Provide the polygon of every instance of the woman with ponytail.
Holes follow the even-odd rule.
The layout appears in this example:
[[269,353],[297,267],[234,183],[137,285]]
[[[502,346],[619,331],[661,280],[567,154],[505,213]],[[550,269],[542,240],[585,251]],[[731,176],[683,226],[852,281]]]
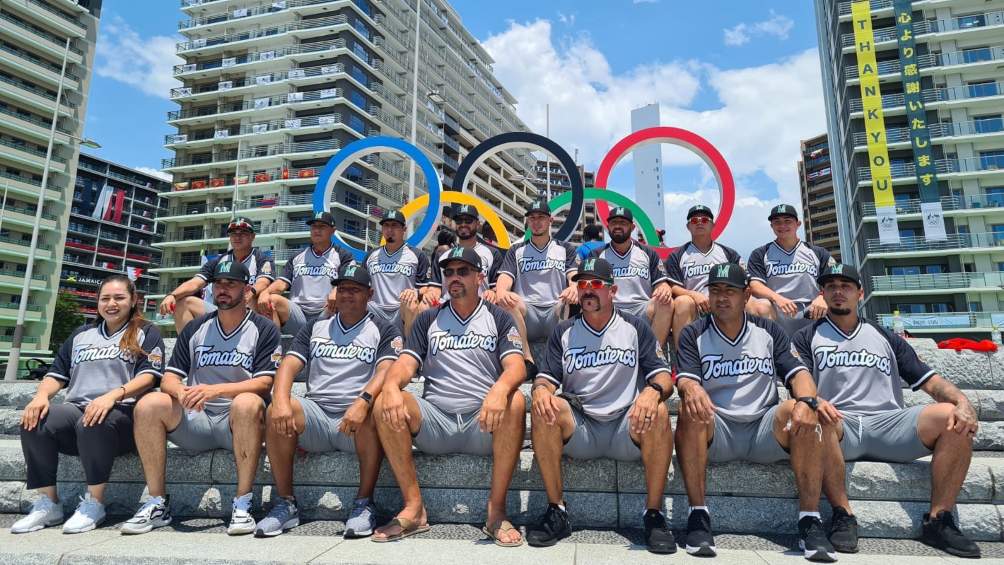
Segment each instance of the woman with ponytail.
[[[104,520],[104,492],[116,456],[134,451],[132,411],[137,398],[153,387],[162,375],[164,346],[159,329],[143,318],[134,284],[126,276],[114,275],[104,279],[98,289],[98,321],[78,327],[61,346],[51,369],[43,379],[34,398],[25,408],[21,421],[21,441],[27,468],[27,489],[37,489],[40,495],[27,515],[12,526],[11,533],[25,533],[63,523],[63,509],[56,492],[58,454],[80,455],[88,490],[73,515],[63,525],[63,533],[76,533],[92,530]],[[50,404],[51,398],[63,387],[67,388],[64,402]]]

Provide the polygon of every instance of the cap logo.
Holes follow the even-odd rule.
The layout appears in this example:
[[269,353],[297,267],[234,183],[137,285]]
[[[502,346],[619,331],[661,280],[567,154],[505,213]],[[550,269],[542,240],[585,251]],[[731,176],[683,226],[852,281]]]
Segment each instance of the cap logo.
[[587,271],[594,270],[595,264],[595,259],[587,259],[583,264],[582,270]]
[[457,247],[450,251],[450,258],[462,258],[463,254],[463,248],[459,247]]
[[775,213],[781,213],[785,212],[785,205],[781,204],[783,205],[778,205],[775,210]]
[[218,269],[220,272],[229,273],[231,270],[232,265],[232,261],[224,261],[219,263],[219,265]]
[[843,269],[843,265],[841,264],[836,264],[831,267],[831,272],[834,274],[842,274]]
[[319,219],[323,217],[325,213],[321,212],[316,212],[314,216],[315,219]]
[[730,264],[724,264],[719,266],[717,271],[716,278],[724,278],[728,277],[730,269]]

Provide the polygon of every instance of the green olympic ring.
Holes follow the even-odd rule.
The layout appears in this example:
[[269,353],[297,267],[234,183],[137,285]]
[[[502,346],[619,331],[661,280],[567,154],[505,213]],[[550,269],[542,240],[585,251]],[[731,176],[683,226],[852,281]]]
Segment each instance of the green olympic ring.
[[[608,202],[616,206],[621,206],[629,209],[637,222],[647,242],[659,242],[659,237],[651,219],[634,201],[620,193],[609,190],[597,188],[584,188],[584,198],[588,200]],[[567,191],[549,200],[548,205],[550,210],[553,214],[570,205],[573,196],[572,191]],[[530,233],[528,228],[525,232],[525,239],[529,239]]]

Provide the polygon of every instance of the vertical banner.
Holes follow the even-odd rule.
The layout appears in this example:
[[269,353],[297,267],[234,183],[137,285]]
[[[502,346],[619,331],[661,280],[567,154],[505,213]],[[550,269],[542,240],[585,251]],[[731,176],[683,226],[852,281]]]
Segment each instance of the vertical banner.
[[894,8],[901,75],[908,122],[908,131],[913,152],[915,173],[922,203],[924,220],[925,238],[929,240],[945,240],[946,236],[935,166],[928,127],[926,123],[927,115],[923,98],[916,51],[916,43],[913,33],[912,0],[894,0]]
[[851,6],[852,20],[863,110],[865,115],[865,124],[869,167],[871,175],[871,182],[877,215],[880,219],[879,234],[881,243],[886,244],[898,243],[899,239],[887,145],[887,141],[878,76],[878,66],[874,48],[874,35],[872,27],[870,0],[853,0]]

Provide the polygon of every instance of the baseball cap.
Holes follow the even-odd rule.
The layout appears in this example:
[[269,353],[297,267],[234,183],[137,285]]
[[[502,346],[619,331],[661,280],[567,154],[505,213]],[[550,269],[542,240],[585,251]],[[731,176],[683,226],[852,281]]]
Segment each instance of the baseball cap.
[[371,287],[371,278],[367,269],[363,266],[353,262],[344,264],[339,267],[337,279],[332,280],[332,286],[336,286],[341,282],[349,281],[359,284],[368,288]]
[[790,216],[798,220],[798,213],[795,207],[788,204],[780,204],[772,208],[767,220],[772,220],[776,217],[781,216]]
[[463,204],[454,207],[452,216],[454,220],[461,216],[468,216],[473,218],[478,221],[480,218],[476,207],[472,205],[468,204]]
[[699,215],[703,215],[713,220],[714,219],[714,215],[710,208],[704,205],[699,204],[690,208],[687,214],[686,219],[688,220],[694,216]]
[[608,222],[615,218],[623,218],[629,221],[633,222],[633,214],[628,208],[624,207],[615,207],[610,210],[607,219]]
[[222,260],[217,263],[213,272],[213,281],[228,279],[240,281],[246,284],[250,281],[250,274],[247,268],[242,262],[230,260]]
[[614,280],[612,267],[609,262],[602,258],[591,257],[584,260],[580,265],[578,271],[572,278],[573,282],[582,279],[598,279],[610,283]]
[[532,202],[525,212],[525,216],[528,216],[533,213],[543,213],[547,215],[551,215],[551,211],[546,200],[541,199],[537,199]]
[[817,279],[817,284],[821,287],[829,280],[835,278],[840,278],[848,280],[854,283],[860,288],[862,287],[860,275],[857,269],[851,265],[841,264],[840,263],[825,267]]
[[466,262],[480,271],[481,269],[481,258],[479,254],[472,249],[457,246],[447,251],[439,258],[438,264],[440,268],[444,268],[449,262],[456,261]]
[[256,233],[253,225],[249,219],[245,217],[236,217],[231,220],[228,226],[227,231],[228,233],[235,230],[246,230],[252,233]]
[[746,271],[739,265],[735,263],[723,263],[712,266],[709,272],[708,285],[719,284],[725,284],[736,288],[745,289],[748,285],[748,279]]
[[382,225],[387,222],[394,221],[398,222],[402,224],[402,226],[406,225],[406,221],[405,217],[403,213],[397,210],[391,210],[386,212],[382,219],[380,220],[379,224]]
[[315,212],[313,216],[305,222],[307,225],[311,225],[316,222],[324,223],[332,227],[336,226],[335,225],[335,221],[333,215],[328,212]]

